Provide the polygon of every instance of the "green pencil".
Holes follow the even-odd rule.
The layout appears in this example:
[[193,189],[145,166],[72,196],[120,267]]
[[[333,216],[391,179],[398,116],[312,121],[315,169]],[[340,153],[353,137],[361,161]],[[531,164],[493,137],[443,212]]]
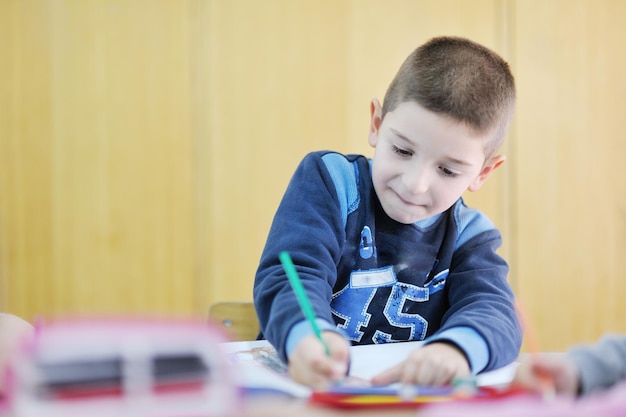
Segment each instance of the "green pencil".
[[305,317],[312,327],[315,334],[324,347],[327,356],[330,356],[330,351],[328,346],[322,338],[321,331],[316,322],[316,316],[294,265],[288,252],[284,251],[279,254],[279,258],[281,262],[296,296],[301,309]]

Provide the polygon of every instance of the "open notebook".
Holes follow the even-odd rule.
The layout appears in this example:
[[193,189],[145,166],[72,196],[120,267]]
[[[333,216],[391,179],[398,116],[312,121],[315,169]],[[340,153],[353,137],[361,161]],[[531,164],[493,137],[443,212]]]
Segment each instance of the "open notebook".
[[[252,341],[248,342],[230,342],[222,345],[232,369],[237,383],[244,389],[275,391],[296,397],[308,397],[312,394],[311,389],[293,381],[288,377],[286,368],[271,345],[266,341]],[[396,343],[373,345],[361,345],[351,347],[351,357],[350,376],[367,380],[382,371],[404,360],[411,351],[419,347],[423,342],[400,342]],[[501,387],[509,385],[518,363],[513,363],[500,369],[482,374],[477,377],[477,386],[492,387]]]

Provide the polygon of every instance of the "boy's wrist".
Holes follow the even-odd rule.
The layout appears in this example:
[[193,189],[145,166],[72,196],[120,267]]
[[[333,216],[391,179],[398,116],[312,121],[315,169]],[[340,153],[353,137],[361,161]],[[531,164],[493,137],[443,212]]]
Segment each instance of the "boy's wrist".
[[[314,331],[311,325],[308,321],[304,320],[295,324],[289,331],[286,341],[285,350],[287,358],[290,358],[291,354],[302,339],[314,333]],[[316,322],[321,331],[332,331],[342,335],[344,334],[333,324],[317,317]]]
[[472,374],[477,374],[484,369],[489,361],[489,351],[487,343],[481,335],[473,329],[469,327],[453,327],[437,333],[429,338],[425,339],[425,343],[446,342],[455,345],[465,356],[468,361]]

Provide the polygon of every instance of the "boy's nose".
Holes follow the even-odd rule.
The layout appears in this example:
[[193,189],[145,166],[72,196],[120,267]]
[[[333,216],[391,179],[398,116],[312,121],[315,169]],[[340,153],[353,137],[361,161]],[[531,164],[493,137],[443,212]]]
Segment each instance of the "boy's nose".
[[429,176],[426,169],[419,167],[411,170],[404,174],[404,181],[408,191],[414,194],[420,194],[425,192],[428,190],[430,181]]

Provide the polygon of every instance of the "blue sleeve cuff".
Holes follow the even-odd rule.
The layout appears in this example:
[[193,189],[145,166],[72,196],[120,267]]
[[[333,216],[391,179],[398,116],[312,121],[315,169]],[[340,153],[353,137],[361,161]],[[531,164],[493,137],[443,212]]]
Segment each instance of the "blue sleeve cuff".
[[[291,353],[303,338],[314,333],[313,327],[311,325],[308,321],[304,320],[294,325],[289,332],[286,342],[286,352],[288,359],[291,355]],[[333,324],[318,318],[316,322],[321,331],[325,331],[330,330],[341,334],[338,328]]]
[[473,329],[469,327],[454,327],[435,334],[425,340],[426,344],[438,341],[448,341],[454,343],[464,352],[468,359],[472,374],[478,374],[486,367],[489,360],[489,349],[487,343],[481,335]]

